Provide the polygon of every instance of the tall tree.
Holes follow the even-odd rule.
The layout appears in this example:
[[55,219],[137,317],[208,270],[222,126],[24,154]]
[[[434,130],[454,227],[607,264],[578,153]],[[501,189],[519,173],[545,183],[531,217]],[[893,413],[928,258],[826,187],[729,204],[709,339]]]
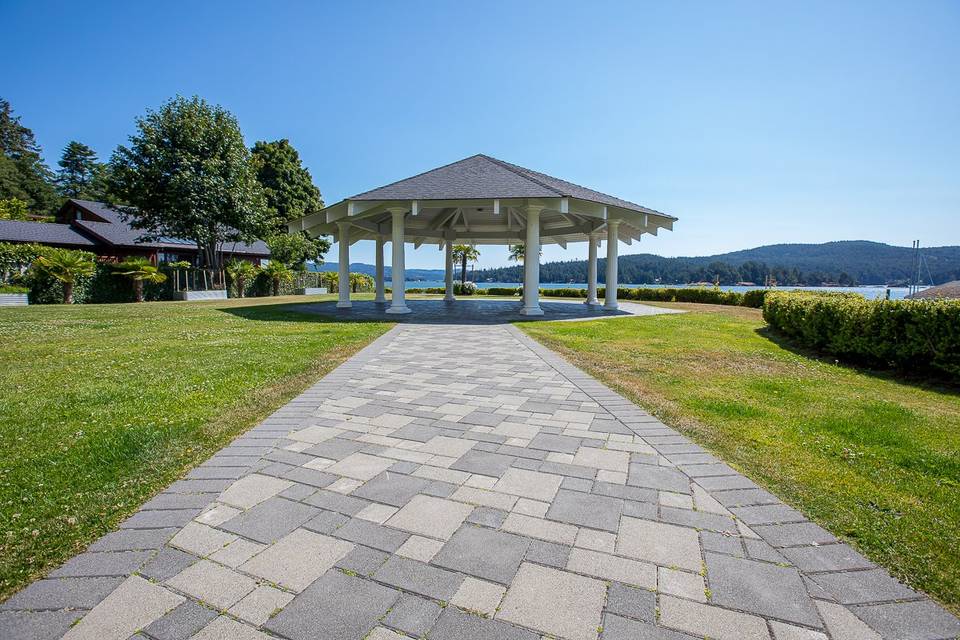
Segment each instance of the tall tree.
[[50,213],[57,205],[57,198],[52,182],[53,174],[42,159],[40,147],[37,143],[32,130],[22,125],[19,116],[14,115],[13,109],[7,100],[0,98],[0,199],[16,198],[26,202],[31,211],[42,214]]
[[147,239],[168,236],[190,239],[198,245],[206,267],[221,270],[223,261],[222,245],[230,241],[251,241],[268,230],[270,218],[269,211],[251,165],[249,151],[246,147],[236,119],[224,109],[195,96],[191,98],[177,97],[136,121],[138,132],[130,138],[130,147],[119,146],[110,162],[112,191],[130,206],[121,207],[136,229],[145,230]]
[[304,270],[307,260],[322,264],[324,255],[330,248],[330,241],[324,237],[315,238],[305,232],[288,235],[286,223],[323,208],[322,197],[309,172],[303,165],[296,149],[285,139],[274,141],[258,141],[251,150],[251,162],[273,218],[271,236],[268,240],[272,259],[277,260],[296,270]]
[[277,218],[278,225],[283,225],[287,222],[323,208],[323,201],[319,190],[315,185],[309,171],[303,166],[297,151],[286,138],[272,142],[258,141],[251,150],[251,160],[258,182],[262,186],[268,207]]
[[57,173],[56,181],[60,193],[63,197],[96,200],[103,198],[102,185],[103,164],[99,162],[95,151],[86,145],[77,141],[71,141],[65,148],[58,164],[60,168]]

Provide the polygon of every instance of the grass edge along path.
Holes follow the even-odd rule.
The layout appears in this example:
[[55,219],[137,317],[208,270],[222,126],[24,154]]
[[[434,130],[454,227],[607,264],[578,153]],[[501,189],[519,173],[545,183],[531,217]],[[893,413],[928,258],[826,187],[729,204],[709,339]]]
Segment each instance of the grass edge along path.
[[341,322],[288,309],[282,303],[328,300],[333,296],[299,297],[205,302],[114,305],[36,306],[0,311],[0,601],[65,561],[136,512],[140,505],[297,395],[390,328],[390,323]]
[[668,304],[691,312],[686,314],[567,323],[520,323],[520,329],[684,434],[856,548],[905,583],[932,596],[955,614],[960,612],[960,395],[957,391],[902,382],[889,375],[859,370],[812,358],[770,340],[757,310],[703,305]]

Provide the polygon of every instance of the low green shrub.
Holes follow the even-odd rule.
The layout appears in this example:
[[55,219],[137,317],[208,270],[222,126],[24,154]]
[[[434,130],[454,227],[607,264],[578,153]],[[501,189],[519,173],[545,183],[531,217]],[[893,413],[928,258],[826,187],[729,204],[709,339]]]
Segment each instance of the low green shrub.
[[805,347],[818,350],[849,360],[873,366],[920,370],[934,369],[960,381],[960,300],[868,300],[856,294],[826,293],[795,291],[767,293],[763,309],[764,320],[775,330]]
[[549,297],[574,298],[586,298],[587,293],[586,289],[570,288],[561,288],[557,289],[541,289],[539,294]]
[[464,282],[454,282],[454,295],[472,296],[477,292],[477,287],[475,283],[470,281]]
[[496,296],[519,296],[522,290],[520,287],[491,287],[484,290],[487,295]]

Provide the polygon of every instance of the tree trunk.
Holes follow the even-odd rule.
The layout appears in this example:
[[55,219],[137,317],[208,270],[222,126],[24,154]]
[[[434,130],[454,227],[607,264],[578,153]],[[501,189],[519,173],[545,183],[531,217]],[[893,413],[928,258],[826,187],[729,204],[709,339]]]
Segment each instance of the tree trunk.
[[275,297],[279,295],[280,283],[280,279],[278,278],[274,278],[273,281],[273,296],[276,296]]
[[63,282],[63,300],[64,304],[73,304],[73,297],[74,283]]
[[134,280],[134,289],[136,302],[144,302],[144,288],[143,281],[138,279],[139,280]]
[[467,257],[465,253],[462,259],[461,274],[461,283],[465,283],[466,281],[467,261]]
[[243,279],[237,279],[236,283],[237,287],[238,297],[243,299],[244,295],[245,283]]

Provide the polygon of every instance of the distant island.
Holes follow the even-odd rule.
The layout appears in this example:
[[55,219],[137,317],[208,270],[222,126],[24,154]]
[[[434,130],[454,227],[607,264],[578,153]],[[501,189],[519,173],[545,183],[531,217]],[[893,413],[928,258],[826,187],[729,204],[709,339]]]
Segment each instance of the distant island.
[[[685,284],[703,282],[731,285],[746,283],[762,285],[771,277],[779,285],[817,286],[831,284],[843,286],[864,285],[906,285],[917,270],[914,249],[867,241],[839,241],[820,244],[777,244],[710,256],[668,258],[652,254],[622,255],[619,260],[619,280],[624,284]],[[923,248],[922,282],[938,284],[960,279],[960,246]],[[584,283],[586,278],[586,260],[572,260],[543,263],[540,268],[540,282],[561,283]],[[477,282],[518,282],[522,280],[522,265],[471,270],[471,278]],[[405,274],[408,280],[443,280],[443,269],[408,269]],[[351,271],[373,275],[375,266],[362,263],[350,264]],[[336,264],[326,264],[317,268],[322,271],[336,271]],[[599,272],[602,283],[605,260],[601,258]]]

